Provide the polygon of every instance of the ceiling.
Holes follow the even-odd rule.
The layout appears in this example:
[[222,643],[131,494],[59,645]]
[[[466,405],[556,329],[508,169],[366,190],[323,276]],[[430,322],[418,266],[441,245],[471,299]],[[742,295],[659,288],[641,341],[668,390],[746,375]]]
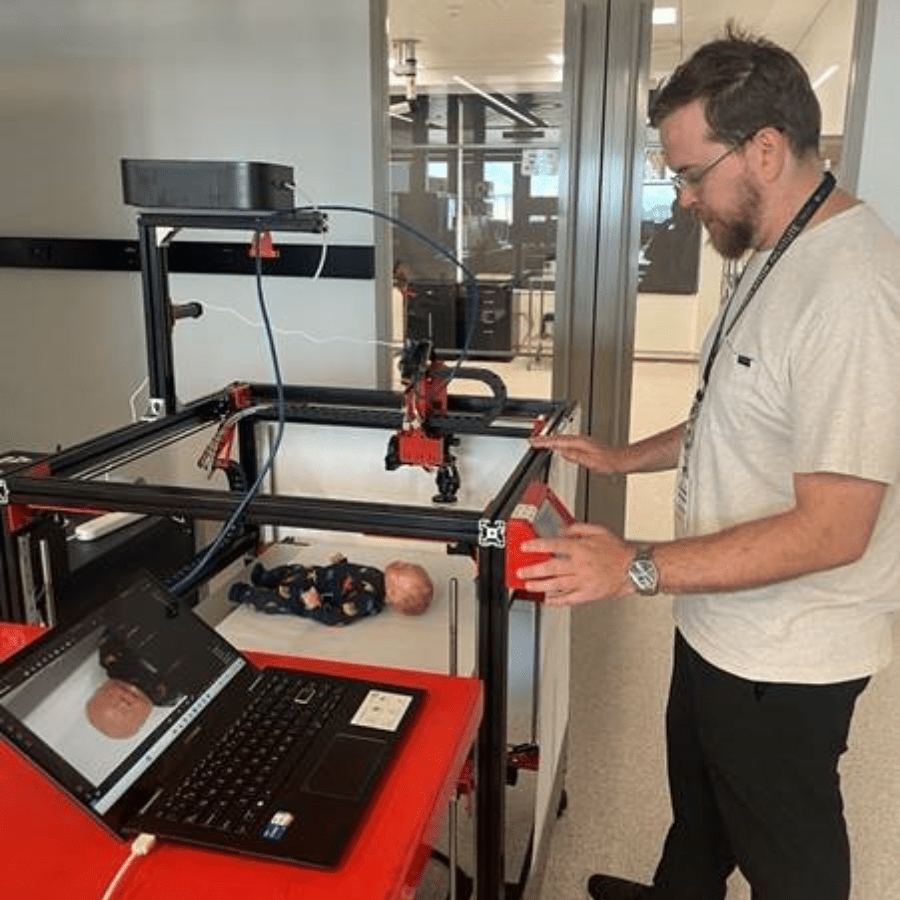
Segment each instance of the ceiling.
[[[560,81],[565,0],[387,0],[390,39],[415,39],[416,83],[423,90],[443,90],[457,75],[486,89],[507,91],[528,90],[538,85],[545,88]],[[653,26],[651,79],[657,81],[700,44],[719,33],[729,18],[757,33],[762,33],[790,49],[795,49],[832,0],[680,0],[655,0],[655,6],[677,8],[676,24]],[[391,90],[398,90],[404,79],[392,75]]]

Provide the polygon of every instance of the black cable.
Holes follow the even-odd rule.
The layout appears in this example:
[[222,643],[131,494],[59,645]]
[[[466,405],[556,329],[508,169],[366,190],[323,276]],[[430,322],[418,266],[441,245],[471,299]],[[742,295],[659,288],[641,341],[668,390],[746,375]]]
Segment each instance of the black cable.
[[[169,575],[163,582],[164,587],[174,593],[177,586],[180,590],[179,596],[183,596],[200,580],[208,573],[212,563],[211,552],[212,545],[208,545],[194,555],[192,559],[175,572]],[[232,463],[226,472],[230,490],[242,493],[250,489],[243,467],[236,463]],[[222,543],[230,542],[239,535],[239,528],[238,523],[234,522],[230,526],[226,523],[222,530],[228,532],[227,536],[223,538]],[[180,582],[190,576],[190,581],[186,587],[181,587]]]
[[478,326],[480,307],[480,297],[476,277],[452,252],[423,232],[403,220],[373,208],[351,205],[338,205],[334,204],[298,207],[288,210],[275,212],[266,219],[270,223],[288,215],[292,216],[305,212],[331,211],[360,213],[385,220],[409,233],[444,257],[460,270],[465,277],[470,294],[469,301],[470,322],[457,364],[452,370],[448,382],[453,380],[462,364],[468,357],[474,335]]
[[[490,370],[482,368],[465,367],[456,369],[456,377],[466,380],[480,381],[491,389],[494,401],[491,407],[482,414],[482,420],[485,425],[489,425],[498,418],[506,407],[507,399],[507,393],[506,386],[500,375]],[[446,377],[442,371],[428,373],[433,377]]]
[[[189,592],[203,577],[216,555],[225,543],[233,538],[243,524],[249,506],[272,467],[282,440],[286,420],[285,413],[284,388],[273,331],[265,301],[262,282],[262,256],[256,253],[256,279],[258,304],[266,333],[273,367],[276,388],[277,430],[266,460],[254,482],[226,520],[217,536],[195,560],[188,572],[169,588],[173,594],[180,597]],[[256,245],[258,248],[263,227],[258,220],[255,235]]]

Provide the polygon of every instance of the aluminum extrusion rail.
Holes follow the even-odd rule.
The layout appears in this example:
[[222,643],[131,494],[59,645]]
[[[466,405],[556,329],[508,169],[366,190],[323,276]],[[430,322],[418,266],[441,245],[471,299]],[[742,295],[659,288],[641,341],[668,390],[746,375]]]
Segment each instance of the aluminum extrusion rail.
[[[444,541],[477,542],[479,512],[470,510],[422,508],[415,506],[301,497],[260,495],[249,503],[246,520],[249,524],[266,524],[387,535],[399,535]],[[13,473],[6,478],[10,502],[40,510],[77,509],[94,510],[99,509],[170,515],[176,509],[180,515],[217,520],[225,520],[236,505],[235,493],[231,492],[149,484],[124,484],[80,481],[48,476],[36,476]]]

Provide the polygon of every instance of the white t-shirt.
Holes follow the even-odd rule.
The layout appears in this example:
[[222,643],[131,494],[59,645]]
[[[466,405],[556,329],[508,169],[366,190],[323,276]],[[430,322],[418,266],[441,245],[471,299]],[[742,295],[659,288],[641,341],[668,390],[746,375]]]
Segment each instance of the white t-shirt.
[[[687,460],[684,503],[676,502],[676,535],[703,535],[784,511],[794,506],[793,473],[836,472],[889,484],[869,548],[857,563],[758,589],[678,597],[674,607],[676,624],[690,645],[713,665],[750,680],[825,684],[862,677],[887,664],[892,650],[891,613],[900,607],[900,496],[896,487],[900,470],[900,243],[867,206],[859,205],[803,232],[773,268],[722,345],[701,406]],[[752,258],[739,289],[745,292],[764,262],[765,254]],[[718,323],[714,323],[703,352],[704,361]],[[740,292],[730,310],[740,307]]]

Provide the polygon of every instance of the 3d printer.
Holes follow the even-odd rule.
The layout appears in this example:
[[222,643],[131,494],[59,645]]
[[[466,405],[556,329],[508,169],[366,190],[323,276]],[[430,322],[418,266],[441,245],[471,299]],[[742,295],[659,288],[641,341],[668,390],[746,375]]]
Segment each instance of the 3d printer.
[[[537,425],[548,434],[568,427],[575,412],[568,402],[509,399],[499,377],[460,367],[452,377],[473,378],[487,384],[494,396],[471,396],[447,391],[454,369],[434,360],[427,345],[411,345],[401,359],[404,392],[239,383],[179,406],[176,402],[172,333],[174,319],[167,282],[166,247],[156,237],[157,228],[238,229],[258,233],[265,216],[242,208],[225,210],[142,212],[138,218],[143,280],[149,381],[154,415],[57,453],[24,461],[0,475],[0,499],[5,517],[8,548],[15,557],[18,538],[27,530],[64,512],[122,511],[167,516],[174,511],[191,523],[230,521],[239,503],[243,511],[214,553],[201,552],[192,578],[179,580],[185,592],[205,582],[236,560],[259,549],[264,527],[326,530],[423,539],[472,558],[477,571],[477,673],[484,683],[486,704],[476,757],[476,842],[478,891],[486,897],[501,897],[504,883],[503,824],[506,771],[507,668],[510,595],[506,583],[506,526],[531,483],[548,479],[550,454],[529,449],[527,441]],[[385,470],[415,467],[439,472],[439,497],[412,501],[397,489],[393,500],[363,500],[311,495],[282,495],[263,486],[253,496],[247,490],[259,477],[266,431],[276,423],[325,429],[373,429],[382,434],[388,447]],[[461,495],[455,448],[473,438],[511,446],[516,461],[491,495],[473,504]],[[226,477],[225,487],[201,481],[186,483],[159,478],[117,483],[103,477],[129,463],[183,448]],[[274,230],[318,231],[328,225],[322,213],[279,208]],[[22,595],[24,586],[9,572],[10,590]],[[43,592],[49,585],[32,584],[25,589]]]

